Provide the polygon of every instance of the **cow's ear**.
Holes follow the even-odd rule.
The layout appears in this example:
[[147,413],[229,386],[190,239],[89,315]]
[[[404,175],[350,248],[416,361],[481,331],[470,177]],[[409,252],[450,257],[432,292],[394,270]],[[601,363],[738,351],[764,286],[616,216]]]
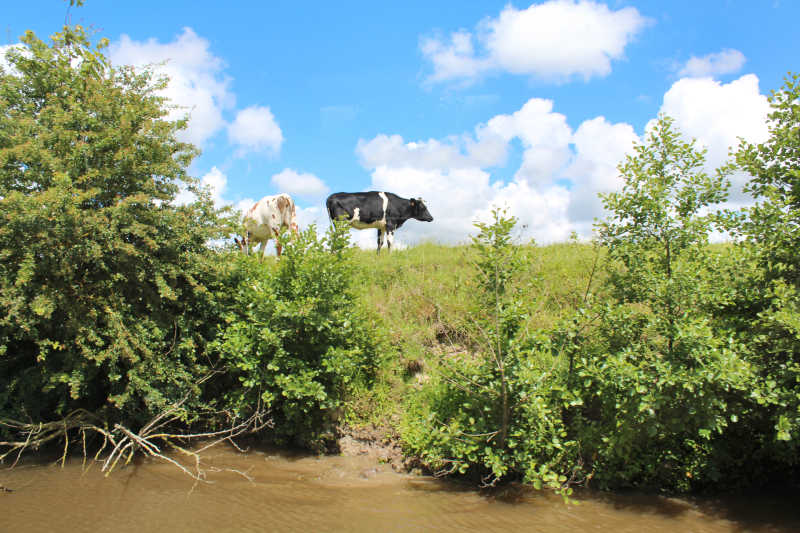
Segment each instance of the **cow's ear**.
[[416,202],[416,200],[412,198],[410,200],[410,204],[412,207],[415,206]]

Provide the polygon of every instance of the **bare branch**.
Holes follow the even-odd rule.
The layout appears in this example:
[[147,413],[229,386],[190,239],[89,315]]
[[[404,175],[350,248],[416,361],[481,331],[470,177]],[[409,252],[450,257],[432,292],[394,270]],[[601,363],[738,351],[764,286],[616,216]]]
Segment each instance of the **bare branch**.
[[[29,449],[36,449],[60,438],[64,440],[64,447],[59,462],[65,465],[71,441],[70,434],[77,431],[81,438],[84,468],[88,456],[86,440],[87,431],[103,436],[103,441],[93,459],[98,462],[100,456],[110,446],[108,454],[102,461],[101,471],[109,475],[122,460],[124,464],[130,463],[137,453],[170,463],[178,468],[197,482],[207,482],[206,477],[207,468],[203,465],[201,453],[219,443],[228,440],[238,451],[243,451],[232,439],[247,433],[253,433],[272,426],[272,421],[259,403],[256,407],[255,412],[248,418],[232,425],[224,430],[192,433],[170,433],[162,430],[170,424],[179,420],[185,398],[155,416],[137,432],[117,422],[110,431],[99,426],[99,418],[86,410],[77,410],[69,414],[61,420],[35,424],[0,418],[0,425],[9,428],[20,435],[20,440],[0,441],[0,463],[11,454],[17,454],[11,468],[17,464],[23,452]],[[168,454],[162,449],[165,445],[184,456],[191,458],[194,464],[191,468]],[[194,451],[177,442],[212,440]],[[250,479],[246,473],[237,470],[226,469]]]

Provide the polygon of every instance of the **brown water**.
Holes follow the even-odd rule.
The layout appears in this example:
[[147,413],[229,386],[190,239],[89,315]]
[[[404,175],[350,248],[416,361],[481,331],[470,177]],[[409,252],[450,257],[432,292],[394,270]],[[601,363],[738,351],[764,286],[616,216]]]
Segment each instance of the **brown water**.
[[197,484],[171,465],[146,461],[120,470],[105,478],[97,465],[84,468],[78,460],[64,466],[18,466],[13,470],[0,470],[0,484],[15,491],[0,494],[0,532],[149,532],[376,531],[422,531],[638,532],[654,533],[665,532],[800,532],[800,502],[787,495],[780,500],[766,496],[703,500],[688,500],[639,495],[579,494],[579,505],[565,505],[559,496],[530,490],[510,489],[489,494],[428,478],[399,474],[367,457],[313,457],[256,451],[243,455],[222,446],[206,452],[211,467],[244,470],[251,479],[223,469],[209,473],[208,482]]

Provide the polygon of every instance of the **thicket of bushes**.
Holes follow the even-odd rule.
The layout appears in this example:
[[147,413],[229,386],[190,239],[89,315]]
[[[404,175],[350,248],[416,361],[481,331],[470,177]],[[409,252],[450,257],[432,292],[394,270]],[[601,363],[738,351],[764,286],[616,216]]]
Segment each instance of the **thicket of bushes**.
[[[0,442],[53,437],[38,430],[38,423],[68,419],[63,432],[92,426],[113,433],[118,423],[136,432],[167,411],[168,431],[216,430],[231,426],[259,411],[274,420],[273,438],[317,445],[327,416],[338,408],[352,383],[370,380],[380,338],[374,335],[350,289],[352,266],[344,230],[333,230],[323,239],[310,229],[288,248],[277,267],[210,247],[208,243],[230,234],[235,223],[225,211],[216,211],[209,197],[185,172],[197,149],[175,139],[187,122],[167,122],[165,100],[155,94],[167,81],[154,79],[151,73],[111,67],[102,54],[103,41],[94,50],[81,27],[66,27],[49,46],[29,32],[23,39],[25,50],[12,49],[8,56],[13,71],[0,74],[0,270]],[[182,206],[174,202],[182,185],[194,192],[197,200]]]
[[270,439],[277,442],[296,444],[319,449],[332,439],[335,424],[342,415],[344,402],[355,389],[369,388],[381,358],[380,347],[383,340],[379,329],[355,297],[352,287],[354,264],[349,246],[349,228],[332,226],[321,240],[312,225],[284,248],[284,252],[278,264],[258,263],[247,257],[235,259],[246,272],[236,290],[235,300],[223,316],[224,324],[211,351],[219,356],[225,379],[219,390],[220,409],[232,409],[239,418],[247,418],[257,405],[264,405],[276,425]]
[[[340,417],[370,419],[370,408],[395,416],[404,446],[436,472],[470,474],[487,484],[514,477],[567,492],[571,484],[589,480],[601,487],[645,487],[676,491],[737,486],[797,472],[800,431],[800,214],[800,85],[796,76],[772,96],[771,137],[763,145],[740,145],[733,164],[754,176],[749,188],[758,204],[745,212],[711,212],[726,197],[728,167],[707,175],[702,151],[681,140],[668,117],[663,117],[619,169],[626,186],[603,198],[610,215],[600,225],[597,245],[518,246],[513,237],[515,220],[496,209],[493,222],[478,224],[472,246],[445,250],[429,245],[379,258],[351,250],[343,228],[333,228],[321,239],[312,227],[286,246],[282,260],[262,262],[208,244],[230,233],[236,224],[185,172],[197,150],[175,138],[185,121],[167,122],[165,103],[155,92],[165,82],[127,68],[113,68],[77,26],[54,36],[52,47],[28,33],[25,51],[10,51],[12,71],[0,74],[0,400],[0,441],[19,439],[19,425],[61,420],[75,412],[88,413],[96,427],[140,429],[169,409],[170,431],[221,429],[263,411],[274,420],[267,438],[321,449]],[[712,228],[729,231],[737,242],[719,247],[707,243]],[[198,198],[185,206],[174,203],[183,182]]]
[[[800,311],[797,245],[800,234],[800,84],[795,76],[771,97],[770,140],[756,147],[742,142],[734,163],[754,176],[749,189],[758,201],[755,207],[738,212],[713,212],[713,205],[725,201],[731,164],[710,175],[704,171],[705,152],[681,140],[669,117],[660,117],[644,141],[618,168],[626,183],[621,191],[603,196],[609,217],[598,225],[599,243],[604,251],[601,280],[581,304],[561,313],[562,322],[537,328],[520,328],[527,321],[520,311],[531,307],[523,300],[536,292],[522,290],[514,281],[518,263],[509,237],[514,221],[496,213],[493,226],[478,225],[476,272],[480,276],[473,319],[478,328],[466,335],[466,352],[434,363],[430,379],[412,399],[401,429],[406,444],[436,471],[470,473],[488,483],[507,476],[569,492],[570,483],[591,479],[596,487],[637,487],[675,491],[732,487],[779,478],[790,482],[798,468],[798,415],[800,411]],[[707,238],[714,229],[730,231],[738,241],[723,247],[710,245]]]

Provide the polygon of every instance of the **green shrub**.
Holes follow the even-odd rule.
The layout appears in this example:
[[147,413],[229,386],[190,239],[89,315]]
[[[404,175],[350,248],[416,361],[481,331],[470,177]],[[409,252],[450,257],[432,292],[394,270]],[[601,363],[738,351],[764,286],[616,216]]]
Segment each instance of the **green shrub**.
[[717,445],[728,437],[725,433],[729,425],[736,422],[751,388],[752,370],[743,350],[729,330],[717,327],[709,304],[717,298],[717,285],[722,281],[714,266],[707,237],[716,219],[707,207],[725,199],[727,186],[724,169],[709,177],[703,170],[704,152],[681,140],[668,117],[661,117],[645,140],[618,168],[625,180],[622,191],[603,196],[609,217],[599,225],[600,241],[608,249],[607,284],[610,299],[595,306],[597,325],[576,351],[571,381],[584,404],[571,415],[571,433],[580,443],[586,462],[592,464],[598,482],[605,487],[634,486],[682,491],[718,481],[725,473],[717,453]]
[[745,189],[755,197],[755,205],[732,218],[732,229],[742,238],[736,248],[737,253],[735,268],[728,268],[729,300],[719,307],[724,323],[735,329],[742,343],[748,347],[750,360],[758,370],[756,406],[749,421],[759,436],[759,444],[752,452],[774,460],[776,468],[785,470],[787,466],[800,467],[800,340],[800,192],[800,74],[790,74],[782,87],[770,95],[769,138],[763,143],[755,145],[743,141],[735,155],[738,167],[753,177]]
[[165,100],[155,95],[166,81],[154,81],[149,73],[138,74],[129,68],[111,68],[102,53],[104,41],[93,50],[81,27],[65,27],[49,47],[30,32],[22,38],[26,51],[11,50],[7,57],[15,72],[0,74],[0,245],[0,416],[27,422],[49,421],[82,407],[109,422],[142,423],[169,406],[184,401],[183,418],[187,421],[200,391],[198,382],[210,367],[203,356],[205,344],[213,337],[214,316],[224,308],[215,289],[220,268],[206,242],[223,234],[225,225],[202,190],[197,202],[180,207],[173,204],[180,182],[194,183],[185,170],[197,152],[193,146],[177,141],[176,134],[187,122],[167,122]]
[[275,422],[275,438],[280,442],[292,442],[306,446],[318,447],[329,426],[340,414],[343,402],[353,388],[371,380],[379,363],[379,347],[382,340],[381,326],[368,317],[355,297],[351,286],[354,266],[346,228],[331,228],[321,240],[313,226],[302,232],[297,239],[287,244],[278,264],[260,263],[254,258],[238,257],[238,267],[246,271],[236,293],[235,304],[225,318],[225,326],[215,347],[231,381],[229,389],[221,391],[225,406],[246,417],[258,404],[269,410]]
[[515,283],[524,265],[522,252],[510,239],[516,220],[495,209],[493,224],[476,224],[479,234],[472,239],[476,254],[474,302],[470,346],[476,346],[477,350],[447,355],[430,372],[429,380],[416,395],[409,398],[401,429],[402,437],[407,447],[425,461],[431,469],[441,474],[460,473],[480,477],[483,484],[492,485],[501,479],[521,478],[539,488],[544,485],[569,492],[565,484],[576,454],[576,443],[569,440],[560,412],[569,395],[564,386],[568,366],[562,357],[554,355],[548,337],[522,328],[527,318],[524,312],[523,294]]

